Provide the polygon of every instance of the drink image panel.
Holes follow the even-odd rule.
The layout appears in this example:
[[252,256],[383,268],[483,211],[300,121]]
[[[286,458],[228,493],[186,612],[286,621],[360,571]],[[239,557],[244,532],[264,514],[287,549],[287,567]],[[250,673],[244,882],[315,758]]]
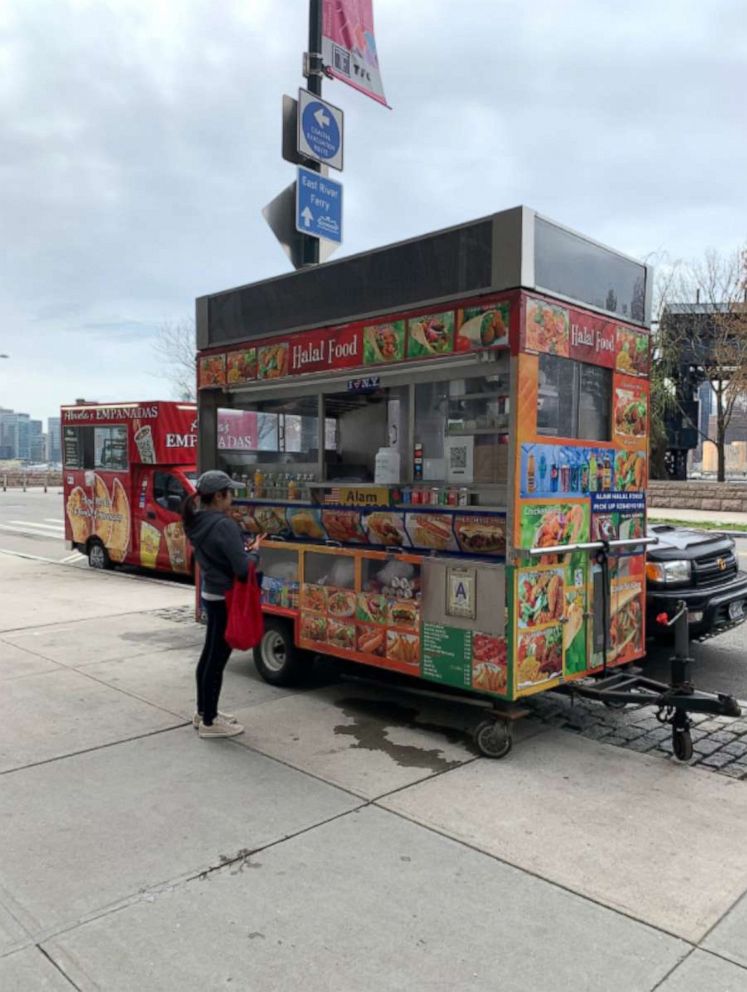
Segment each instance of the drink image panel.
[[143,464],[156,464],[156,454],[151,425],[146,425],[141,427],[136,431],[134,436],[140,459]]
[[140,532],[140,562],[142,566],[149,568],[155,569],[157,562],[161,539],[161,532],[155,527],[145,521],[141,521]]

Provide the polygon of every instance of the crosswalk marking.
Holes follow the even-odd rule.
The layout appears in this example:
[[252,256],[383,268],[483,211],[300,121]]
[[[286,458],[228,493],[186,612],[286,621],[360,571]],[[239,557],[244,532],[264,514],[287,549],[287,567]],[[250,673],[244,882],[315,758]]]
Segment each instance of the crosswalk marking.
[[26,528],[31,528],[46,533],[57,535],[64,532],[64,524],[57,522],[53,525],[51,524],[32,521],[20,520],[10,520],[8,524]]

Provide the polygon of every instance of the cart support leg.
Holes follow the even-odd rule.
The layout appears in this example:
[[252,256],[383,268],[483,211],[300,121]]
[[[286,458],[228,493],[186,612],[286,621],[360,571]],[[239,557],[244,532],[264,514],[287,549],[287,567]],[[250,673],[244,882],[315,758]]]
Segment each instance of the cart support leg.
[[686,604],[678,603],[678,612],[671,623],[674,627],[675,642],[674,653],[670,661],[671,669],[671,685],[684,692],[693,691],[690,675],[690,668],[692,661],[690,654],[689,625]]

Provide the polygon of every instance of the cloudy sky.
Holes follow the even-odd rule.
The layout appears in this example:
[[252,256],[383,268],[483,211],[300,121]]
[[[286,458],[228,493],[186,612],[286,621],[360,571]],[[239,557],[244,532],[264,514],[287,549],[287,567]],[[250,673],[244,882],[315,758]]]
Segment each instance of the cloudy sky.
[[[280,155],[280,97],[297,92],[307,29],[307,0],[0,0],[0,353],[0,404],[46,418],[77,396],[107,400],[168,398],[172,387],[159,373],[152,345],[159,326],[192,317],[195,296],[284,272],[289,266],[259,210],[293,179],[293,169]],[[353,253],[522,203],[638,257],[665,252],[672,258],[697,256],[709,245],[727,251],[745,240],[747,20],[743,0],[629,0],[625,4],[585,0],[374,0],[379,55],[390,112],[338,82],[325,82],[324,96],[346,110],[344,253]]]

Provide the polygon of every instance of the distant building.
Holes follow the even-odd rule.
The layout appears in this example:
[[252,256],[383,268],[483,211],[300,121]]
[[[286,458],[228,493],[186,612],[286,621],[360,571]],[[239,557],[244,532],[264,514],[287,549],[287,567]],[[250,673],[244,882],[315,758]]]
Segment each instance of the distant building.
[[50,417],[47,421],[47,445],[46,460],[51,464],[58,464],[62,462],[61,451],[61,419],[58,417]]
[[41,420],[30,420],[29,428],[29,441],[30,461],[34,464],[39,464],[46,461],[46,437],[43,431],[43,424]]
[[32,420],[28,413],[23,413],[0,407],[0,459],[39,463],[46,462],[46,437],[43,431],[43,422],[39,420]]
[[0,414],[0,456],[6,459],[30,460],[30,439],[31,435],[30,426],[30,416],[24,413],[20,413],[10,410],[3,410]]
[[13,450],[14,452],[13,440],[11,436],[10,417],[14,416],[13,411],[9,409],[0,407],[0,460],[6,460],[14,458]]
[[17,459],[28,462],[31,458],[31,419],[29,414],[21,413],[17,413]]

